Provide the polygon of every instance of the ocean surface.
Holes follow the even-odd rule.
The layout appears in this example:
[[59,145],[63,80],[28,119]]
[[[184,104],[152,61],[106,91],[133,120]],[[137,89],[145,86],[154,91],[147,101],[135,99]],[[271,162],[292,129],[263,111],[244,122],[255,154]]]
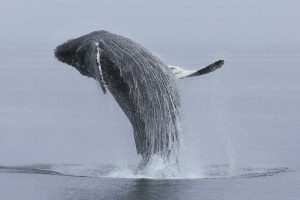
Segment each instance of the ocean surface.
[[[164,179],[105,177],[108,174],[101,174],[101,168],[95,169],[93,176],[90,168],[89,175],[83,173],[80,175],[72,175],[69,173],[62,173],[51,169],[51,166],[41,165],[42,166],[4,167],[0,167],[0,189],[1,199],[9,199],[20,200],[28,199],[32,200],[39,199],[47,200],[66,199],[124,199],[128,200],[151,199],[189,199],[193,200],[200,199],[256,199],[260,200],[270,199],[274,200],[291,199],[296,199],[299,195],[299,183],[300,175],[295,171],[290,170],[287,168],[263,169],[243,169],[243,174],[232,177],[219,177],[215,175],[208,178],[190,178]],[[215,166],[212,168],[217,168],[221,166]],[[94,175],[98,172],[98,176]],[[73,166],[64,167],[69,168]]]

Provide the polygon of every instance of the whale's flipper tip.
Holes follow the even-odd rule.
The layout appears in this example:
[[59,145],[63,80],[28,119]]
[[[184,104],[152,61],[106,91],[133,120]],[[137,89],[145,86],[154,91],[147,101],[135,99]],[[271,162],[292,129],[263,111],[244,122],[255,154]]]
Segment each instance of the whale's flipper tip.
[[224,64],[224,60],[219,60],[211,64],[206,67],[199,70],[187,76],[188,77],[190,77],[202,75],[215,71],[217,69],[221,68]]
[[218,68],[222,66],[223,64],[224,66],[225,61],[223,60],[219,60],[215,62],[218,66],[219,64],[219,67]]
[[181,67],[169,65],[168,66],[177,78],[182,79],[182,78],[191,77],[202,75],[212,72],[219,68],[221,68],[222,65],[224,65],[225,60],[219,60],[211,64],[206,67],[199,70],[187,70]]

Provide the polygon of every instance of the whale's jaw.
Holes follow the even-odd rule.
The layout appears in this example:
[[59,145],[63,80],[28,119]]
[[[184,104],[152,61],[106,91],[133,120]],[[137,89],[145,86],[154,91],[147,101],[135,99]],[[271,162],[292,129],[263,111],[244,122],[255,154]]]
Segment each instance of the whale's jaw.
[[84,58],[79,54],[78,53],[78,49],[81,47],[82,43],[76,39],[72,39],[74,40],[70,40],[56,47],[54,51],[54,56],[60,61],[76,68],[82,75],[90,77],[94,77],[94,76],[85,64]]

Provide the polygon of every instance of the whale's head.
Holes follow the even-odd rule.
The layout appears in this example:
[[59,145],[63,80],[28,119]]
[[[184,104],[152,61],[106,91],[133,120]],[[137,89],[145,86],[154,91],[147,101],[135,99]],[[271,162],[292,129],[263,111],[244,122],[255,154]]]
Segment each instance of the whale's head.
[[105,84],[103,79],[101,66],[100,61],[100,52],[99,43],[94,41],[94,40],[87,37],[88,36],[84,36],[79,38],[70,40],[56,47],[54,53],[56,58],[60,61],[67,64],[72,66],[78,70],[82,75],[96,79],[99,83],[104,93],[106,93]]
[[[82,75],[95,78],[95,73],[93,67],[94,62],[96,62],[96,60],[95,56],[91,56],[94,54],[94,46],[90,44],[92,43],[86,41],[79,38],[76,39],[72,39],[56,47],[55,51],[54,52],[56,58],[60,61],[76,68]],[[94,58],[94,60],[91,59]]]

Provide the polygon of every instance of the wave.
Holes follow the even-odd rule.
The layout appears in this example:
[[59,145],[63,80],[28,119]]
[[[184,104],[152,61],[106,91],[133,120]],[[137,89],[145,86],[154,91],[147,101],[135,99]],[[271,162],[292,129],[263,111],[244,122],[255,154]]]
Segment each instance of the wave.
[[173,177],[172,170],[170,170],[170,174],[165,174],[166,169],[162,170],[161,166],[156,166],[153,168],[149,168],[142,171],[137,171],[134,167],[118,165],[90,165],[68,164],[53,165],[51,164],[41,164],[37,165],[17,166],[0,166],[0,173],[11,173],[32,174],[36,174],[56,176],[86,177],[103,178],[126,178],[137,179],[141,178],[148,179],[223,179],[248,178],[252,178],[267,177],[277,175],[281,173],[284,173],[292,171],[287,167],[276,167],[272,168],[256,167],[246,167],[238,169],[234,175],[228,175],[228,170],[229,166],[221,164],[216,165],[212,165],[206,166],[202,172],[198,174],[181,173],[181,174]]

